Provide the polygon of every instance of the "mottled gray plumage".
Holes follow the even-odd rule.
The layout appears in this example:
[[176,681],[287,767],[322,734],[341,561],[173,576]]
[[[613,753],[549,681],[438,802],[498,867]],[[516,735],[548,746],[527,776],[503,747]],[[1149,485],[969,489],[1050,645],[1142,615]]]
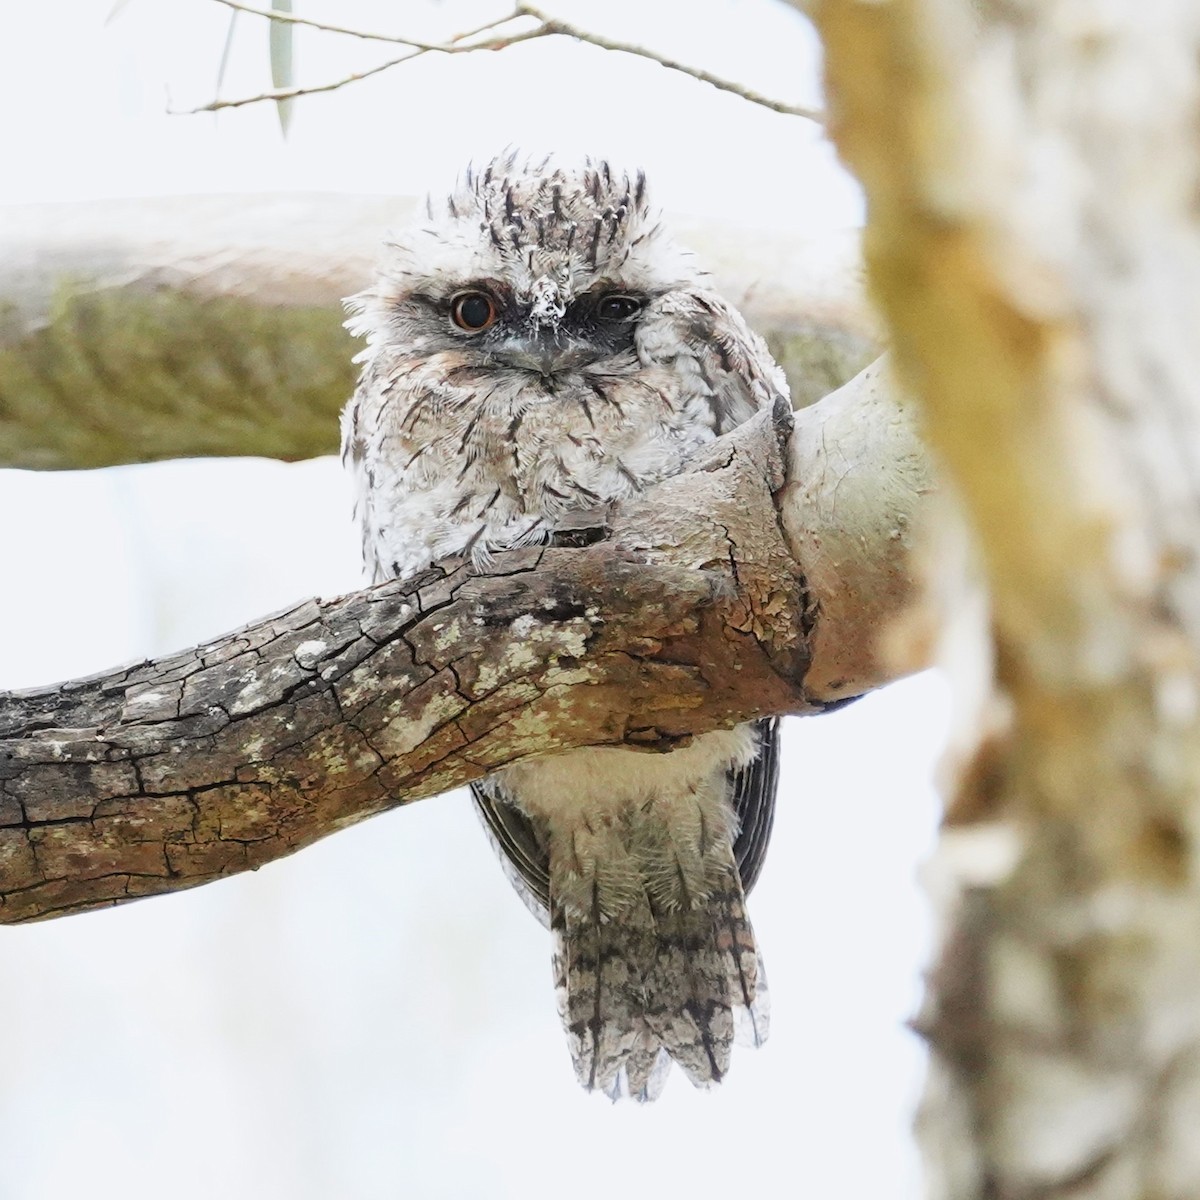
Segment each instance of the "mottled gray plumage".
[[[615,172],[603,161],[571,169],[548,162],[522,163],[510,154],[464,176],[447,200],[428,204],[425,220],[392,240],[375,285],[350,301],[350,328],[367,339],[360,382],[343,415],[343,457],[354,478],[365,560],[373,580],[413,575],[446,555],[469,553],[481,562],[498,549],[543,540],[565,515],[627,497],[680,470],[695,452],[772,402],[787,386],[763,344],[667,235],[647,197],[644,177]],[[777,777],[777,725],[765,721],[703,736],[669,755],[600,747],[526,761],[505,769],[472,789],[486,826],[519,892],[555,933],[555,985],[577,1075],[586,1087],[648,1100],[658,1094],[672,1059],[701,1087],[725,1075],[736,1032],[757,1045],[766,1035],[766,985],[743,900],[766,852]]]

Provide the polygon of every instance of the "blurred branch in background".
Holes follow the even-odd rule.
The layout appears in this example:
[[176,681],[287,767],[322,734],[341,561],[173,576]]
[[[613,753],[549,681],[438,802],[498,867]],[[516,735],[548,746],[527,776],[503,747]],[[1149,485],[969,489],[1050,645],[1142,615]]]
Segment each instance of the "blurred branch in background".
[[[401,198],[295,195],[192,197],[10,207],[0,228],[0,467],[68,469],[204,455],[254,455],[294,460],[337,451],[337,415],[353,387],[355,342],[342,327],[341,299],[365,286],[387,228],[408,219],[416,202]],[[680,219],[673,224],[713,271],[717,285],[765,337],[787,374],[796,406],[812,403],[847,380],[880,352],[877,323],[863,295],[857,231],[812,241],[785,229],[753,231]]]

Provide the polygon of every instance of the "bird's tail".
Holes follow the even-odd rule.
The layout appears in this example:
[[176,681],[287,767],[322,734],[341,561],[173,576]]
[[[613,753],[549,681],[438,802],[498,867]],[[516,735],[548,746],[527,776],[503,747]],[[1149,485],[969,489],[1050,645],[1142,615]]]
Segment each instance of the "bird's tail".
[[714,872],[710,862],[706,879],[686,880],[682,868],[674,879],[651,877],[635,902],[617,908],[603,903],[601,886],[593,884],[591,908],[551,901],[551,922],[555,937],[554,971],[559,1006],[579,1082],[616,1098],[626,1094],[644,1102],[658,1097],[673,1060],[697,1087],[716,1085],[728,1071],[734,1040],[760,1046],[768,1031],[767,989],[731,848],[726,862]]
[[554,966],[558,1003],[579,1081],[587,1088],[647,1100],[657,1097],[673,1060],[698,1087],[713,1085],[727,1073],[734,1040],[759,1046],[767,1036],[767,986],[743,898],[759,874],[769,838],[778,776],[778,722],[769,720],[699,736],[687,747],[659,757],[621,750],[585,750],[524,762],[471,788],[484,824],[518,893],[555,933]]

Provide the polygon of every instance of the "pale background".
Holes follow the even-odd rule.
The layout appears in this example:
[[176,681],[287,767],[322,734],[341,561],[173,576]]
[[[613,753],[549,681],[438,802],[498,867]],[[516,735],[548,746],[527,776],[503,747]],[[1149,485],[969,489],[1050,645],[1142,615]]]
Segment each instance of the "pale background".
[[[739,1051],[730,1079],[715,1093],[695,1093],[678,1074],[655,1107],[613,1106],[576,1088],[553,1006],[547,936],[510,892],[461,793],[380,817],[257,873],[184,894],[42,925],[0,930],[0,1200],[195,1198],[330,1200],[756,1195],[885,1200],[919,1194],[909,1128],[922,1070],[922,1049],[904,1024],[914,1011],[931,932],[916,873],[936,821],[930,778],[949,712],[944,685],[928,675],[891,688],[837,715],[788,723],[778,821],[771,856],[751,907],[771,980],[774,1032],[761,1052]],[[0,23],[0,203],[193,192],[304,189],[405,193],[447,188],[466,161],[506,146],[598,152],[647,168],[659,201],[671,209],[818,231],[860,222],[861,198],[816,130],[645,63],[563,43],[541,43],[498,54],[422,60],[342,92],[300,101],[286,143],[269,105],[199,118],[166,114],[211,98],[229,13],[205,0],[133,0],[106,26],[112,0],[7,4]],[[332,595],[358,586],[357,543],[345,488],[332,459],[290,466],[251,460],[169,464],[81,474],[0,473],[0,688],[34,685],[182,646],[314,593]],[[774,1],[578,3],[554,11],[612,36],[645,42],[791,102],[818,102],[816,43],[804,21]],[[487,19],[500,5],[298,0],[301,13],[436,38]],[[389,56],[388,48],[300,33],[299,76],[317,83]],[[265,24],[240,17],[224,91],[236,95],[268,87]]]

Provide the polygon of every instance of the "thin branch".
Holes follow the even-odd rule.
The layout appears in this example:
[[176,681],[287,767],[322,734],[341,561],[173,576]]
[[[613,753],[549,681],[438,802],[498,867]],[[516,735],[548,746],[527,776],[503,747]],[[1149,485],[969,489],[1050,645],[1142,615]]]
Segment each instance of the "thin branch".
[[510,23],[525,15],[520,9],[468,31],[454,35],[445,43],[430,43],[406,37],[336,25],[291,13],[284,13],[256,7],[237,0],[213,0],[237,12],[255,15],[275,22],[303,26],[326,32],[372,41],[403,45],[426,52],[444,50],[468,39]]
[[188,109],[167,109],[171,115],[192,115],[272,101],[333,91],[383,72],[426,52],[418,49],[414,53],[394,58],[361,72],[356,72],[325,84],[279,90],[273,89],[249,96],[228,100],[218,99],[197,107]]
[[549,16],[531,5],[518,3],[517,14],[530,16],[541,22],[541,34],[546,36],[561,35],[610,51],[629,54],[655,62],[667,69],[681,73],[718,89],[729,92],[757,105],[779,113],[801,117],[819,124],[824,124],[824,114],[819,110],[803,106],[791,105],[766,97],[744,86],[664,56],[634,44],[608,39]]
[[[226,7],[272,21],[299,25],[359,39],[407,46],[411,52],[324,84],[273,90],[228,100],[217,99],[193,109],[175,111],[188,115],[333,91],[385,71],[426,53],[454,54],[505,49],[520,42],[561,36],[608,51],[636,55],[772,111],[797,116],[823,125],[824,115],[820,110],[776,101],[744,86],[634,44],[608,39],[555,18],[521,2],[510,14],[436,44],[404,37],[345,27],[291,14],[258,8],[238,0],[214,0]],[[531,29],[476,41],[470,40],[524,18],[534,19],[538,24]]]
[[[515,18],[515,14],[502,20],[457,35],[445,44],[402,43],[413,47],[410,53],[401,55],[360,72],[356,72],[325,84],[283,89],[271,89],[258,94],[229,100],[218,99],[193,109],[173,110],[176,115],[188,115],[244,106],[267,101],[276,101],[333,91],[383,72],[402,63],[431,52],[450,54],[464,53],[479,50],[499,50],[522,41],[532,40],[546,35],[541,28],[463,45],[470,38]],[[231,7],[277,20],[284,15],[245,7],[232,0],[215,0]],[[352,36],[370,36],[336,30]],[[304,19],[292,17],[298,23],[307,23]]]

